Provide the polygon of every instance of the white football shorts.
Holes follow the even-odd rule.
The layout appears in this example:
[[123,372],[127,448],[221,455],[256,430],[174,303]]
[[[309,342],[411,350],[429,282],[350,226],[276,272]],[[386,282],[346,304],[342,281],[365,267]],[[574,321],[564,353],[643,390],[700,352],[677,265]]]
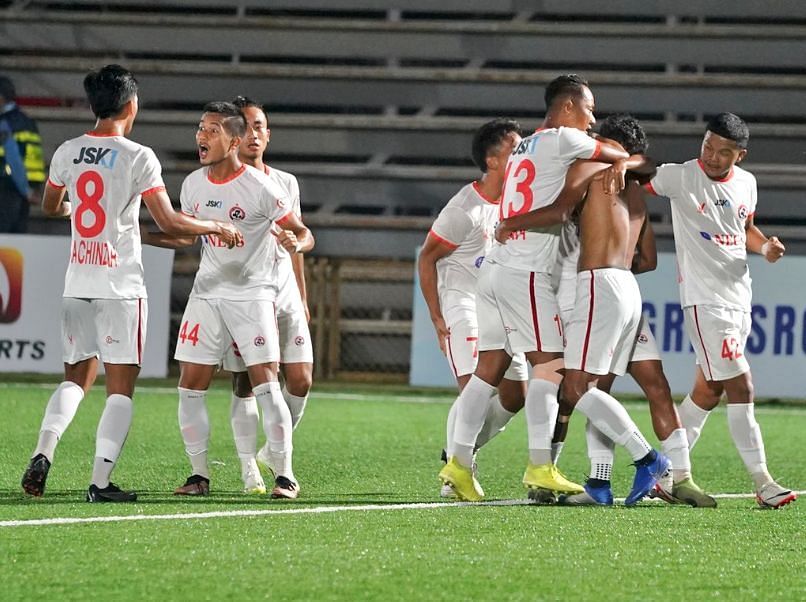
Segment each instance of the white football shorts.
[[477,286],[476,301],[479,324],[479,349],[483,351],[499,349],[505,349],[512,354],[534,351],[549,352],[563,352],[563,333],[556,296],[552,287],[550,274],[516,269],[485,261],[479,271]]
[[585,371],[590,374],[603,375],[610,373],[623,375],[631,358],[641,316],[642,303],[638,285],[633,274],[628,270],[613,268],[605,268],[578,272],[576,302],[566,335],[565,368]]
[[661,358],[657,343],[645,315],[642,313],[635,342],[630,360],[630,362],[653,361],[661,361]]
[[696,354],[697,362],[708,381],[723,381],[740,375],[751,370],[745,354],[745,345],[751,329],[751,316],[749,312],[715,305],[695,305],[684,308],[686,329]]
[[174,358],[180,361],[208,365],[218,365],[230,347],[235,344],[244,361],[244,366],[248,366],[279,361],[280,355],[274,305],[272,301],[262,300],[238,301],[219,299],[202,299],[190,297],[181,322]]
[[63,361],[70,365],[89,358],[99,356],[104,363],[141,365],[145,345],[148,307],[147,299],[89,299],[64,297],[62,301],[62,339]]

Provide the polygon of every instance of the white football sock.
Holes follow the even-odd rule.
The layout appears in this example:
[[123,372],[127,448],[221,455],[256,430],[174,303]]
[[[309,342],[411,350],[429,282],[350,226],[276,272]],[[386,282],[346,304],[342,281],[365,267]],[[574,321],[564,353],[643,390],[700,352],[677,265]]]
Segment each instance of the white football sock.
[[292,461],[293,446],[292,441],[292,420],[290,411],[283,397],[279,382],[273,381],[253,387],[253,391],[263,413],[263,426],[267,441],[273,466],[278,476],[284,476],[296,482],[293,474]]
[[538,465],[551,463],[551,441],[559,408],[557,400],[559,385],[543,379],[530,379],[528,386],[525,404],[525,412],[528,436],[529,460],[531,464]]
[[84,395],[84,391],[78,384],[68,381],[63,381],[51,395],[41,424],[38,442],[32,457],[43,453],[51,463],[59,440],[71,422]]
[[505,409],[500,402],[500,398],[496,393],[490,401],[486,418],[477,438],[475,447],[476,451],[504,430],[506,426],[515,414]]
[[209,479],[210,475],[207,459],[210,433],[210,426],[206,403],[206,391],[199,391],[186,389],[178,387],[179,397],[178,418],[181,433],[187,454],[191,464],[193,474]]
[[707,419],[710,414],[710,411],[702,409],[694,403],[690,395],[687,395],[683,401],[678,407],[678,412],[682,426],[685,427],[689,450],[692,450],[700,436],[702,430]]
[[624,446],[635,462],[644,458],[652,449],[624,408],[615,398],[597,388],[590,388],[580,399],[575,408],[586,416],[604,435],[620,445]]
[[446,445],[445,449],[446,455],[450,456],[452,448],[454,450],[454,436],[458,403],[458,396],[451,405],[446,422]]
[[104,410],[98,424],[96,436],[96,447],[92,479],[91,483],[103,489],[109,485],[109,479],[127,436],[131,425],[133,409],[132,398],[119,394],[112,394],[107,399]]
[[243,398],[239,397],[232,393],[231,398],[231,412],[230,417],[236,450],[241,463],[242,471],[246,470],[251,462],[255,457],[257,450],[257,432],[259,417],[257,402],[254,396]]
[[586,424],[586,439],[588,456],[590,460],[591,468],[589,478],[607,481],[611,480],[612,469],[614,458],[614,450],[615,444],[594,426],[589,419]]
[[308,395],[302,396],[297,396],[288,392],[285,384],[282,389],[282,395],[290,411],[292,422],[292,429],[296,429],[304,413],[306,405],[308,399]]
[[473,453],[477,438],[486,418],[493,396],[496,392],[495,388],[473,374],[467,384],[455,402],[456,410],[456,417],[454,433],[453,448],[448,450],[449,456],[455,456],[458,462],[465,467],[472,467]]
[[754,415],[754,403],[727,403],[728,426],[735,445],[746,467],[752,478],[757,490],[773,480],[767,469],[765,449],[760,429]]
[[685,428],[680,428],[673,431],[665,440],[661,441],[661,452],[668,457],[671,462],[672,468],[672,477],[674,484],[691,477],[691,466],[687,436]]

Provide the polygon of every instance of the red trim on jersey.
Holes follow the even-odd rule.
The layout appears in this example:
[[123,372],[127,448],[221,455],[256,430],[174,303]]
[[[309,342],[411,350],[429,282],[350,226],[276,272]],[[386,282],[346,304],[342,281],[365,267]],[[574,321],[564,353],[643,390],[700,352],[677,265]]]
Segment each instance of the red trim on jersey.
[[549,128],[539,127],[534,132],[534,133],[538,133],[542,131],[546,130]]
[[586,364],[592,327],[594,308],[595,294],[594,271],[590,270],[591,277],[590,284],[590,297],[589,312],[583,349],[581,366],[581,370],[585,371]]
[[596,160],[599,156],[600,155],[602,150],[602,146],[601,142],[597,140],[593,155],[590,158],[590,160]]
[[734,173],[733,166],[730,170],[727,175],[723,178],[719,179],[715,178],[711,178],[705,171],[704,165],[701,160],[702,159],[697,158],[697,163],[700,168],[707,177],[712,180],[716,182],[723,183],[728,182],[733,177]]
[[85,133],[87,136],[94,137],[123,137],[123,135],[121,134],[103,134],[92,131],[88,131]]
[[447,341],[448,355],[450,362],[452,370],[456,379],[458,379],[458,374],[453,357],[452,349],[451,344],[451,336],[446,337]]
[[291,215],[293,213],[290,209],[288,212],[274,222],[278,224],[278,225],[282,222],[287,220]]
[[166,186],[163,185],[159,186],[153,187],[141,193],[142,198],[143,197],[148,195],[166,191]]
[[138,359],[137,364],[140,365],[142,364],[142,352],[143,340],[142,317],[142,299],[138,299],[138,317],[137,340],[137,357]]
[[711,367],[710,362],[700,329],[698,317],[697,306],[693,305],[694,313],[695,323],[699,340],[705,357],[706,363],[710,378],[709,380],[713,381],[713,375]]
[[656,196],[660,196],[654,188],[651,183],[652,182],[648,182],[644,185],[644,189],[648,191],[649,193],[654,195]]
[[444,238],[438,234],[432,229],[430,229],[428,235],[434,238],[439,243],[452,249],[456,249],[459,245],[448,240]]
[[53,188],[59,189],[63,189],[66,187],[63,185],[59,185],[55,183],[49,178],[47,180],[47,185],[51,186]]
[[542,352],[542,346],[540,337],[538,316],[537,312],[536,301],[534,290],[535,276],[535,272],[531,272],[529,284],[530,288],[530,300],[532,319],[536,342],[536,350]]
[[264,164],[263,165],[264,174],[269,175],[270,171],[270,167],[268,165]]
[[496,199],[492,199],[485,195],[481,189],[478,181],[473,181],[472,185],[477,194],[486,202],[491,204],[498,205],[500,201],[500,197]]
[[209,169],[207,171],[206,176],[208,181],[213,184],[220,185],[225,184],[235,179],[245,172],[246,168],[246,164],[242,164],[240,168],[230,176],[223,180],[216,180],[211,177]]

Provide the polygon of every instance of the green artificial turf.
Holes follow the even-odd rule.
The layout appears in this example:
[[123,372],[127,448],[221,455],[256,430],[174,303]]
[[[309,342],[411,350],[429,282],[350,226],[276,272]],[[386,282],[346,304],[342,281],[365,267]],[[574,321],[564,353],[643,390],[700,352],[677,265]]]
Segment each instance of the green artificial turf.
[[[803,499],[780,511],[758,510],[753,499],[720,499],[716,511],[645,502],[634,508],[568,508],[515,505],[461,506],[440,502],[437,474],[450,395],[393,388],[330,386],[314,393],[295,437],[295,471],[301,486],[301,497],[293,503],[243,495],[229,423],[229,394],[220,382],[207,398],[212,427],[212,495],[202,499],[176,498],[170,492],[190,474],[176,422],[177,396],[170,388],[142,388],[136,396],[133,428],[113,478],[120,486],[137,490],[141,499],[135,504],[90,505],[82,500],[90,476],[96,426],[105,399],[101,389],[90,394],[58,447],[44,499],[29,499],[20,492],[19,480],[35,443],[42,414],[51,390],[45,382],[18,386],[0,382],[0,521],[223,512],[227,516],[71,524],[0,526],[0,581],[3,600],[42,599],[70,600],[101,596],[120,599],[444,600],[473,599],[529,600],[574,598],[806,599],[806,540]],[[770,469],[783,485],[806,490],[806,407],[770,406],[756,410],[766,443]],[[751,493],[751,483],[728,435],[724,410],[712,415],[692,456],[696,480],[712,493]],[[521,477],[526,464],[525,426],[520,416],[479,454],[481,481],[490,500],[524,499]],[[580,482],[589,467],[584,447],[584,421],[576,415],[559,465],[569,477]],[[626,495],[634,472],[626,455],[619,450],[614,471],[614,494]],[[628,404],[630,413],[648,437],[654,441],[645,404]],[[304,508],[336,511],[302,514],[231,515],[238,511],[296,510]],[[439,503],[439,507],[407,507],[419,503]],[[365,505],[396,507],[367,510]]]

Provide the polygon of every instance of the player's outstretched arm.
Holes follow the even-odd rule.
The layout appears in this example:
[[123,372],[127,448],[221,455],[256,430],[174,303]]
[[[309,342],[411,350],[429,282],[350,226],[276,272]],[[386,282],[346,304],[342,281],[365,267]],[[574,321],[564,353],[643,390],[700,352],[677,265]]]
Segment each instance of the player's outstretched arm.
[[[195,237],[200,235],[213,234],[217,236],[230,248],[241,242],[243,238],[241,234],[232,224],[210,220],[199,220],[174,210],[167,194],[164,190],[157,190],[143,196],[143,201],[151,214],[160,230],[169,236],[184,237]],[[147,244],[155,244],[151,242]]]
[[51,217],[61,217],[68,218],[71,214],[71,203],[65,200],[66,188],[54,186],[49,183],[45,187],[42,199],[42,209],[44,214]]
[[442,241],[429,234],[420,252],[417,265],[420,287],[429,310],[430,317],[435,329],[441,351],[446,355],[446,340],[449,335],[449,330],[442,314],[438,293],[438,278],[436,264],[438,260],[451,254],[456,248],[448,245],[447,241]]
[[562,191],[552,204],[526,213],[507,218],[500,222],[496,228],[495,237],[498,242],[505,244],[511,233],[519,231],[547,227],[562,224],[570,218],[575,208],[582,200],[587,192],[589,183],[596,174],[608,168],[607,164],[582,160],[578,160],[568,170],[564,187]]
[[746,225],[746,250],[763,255],[768,262],[774,263],[780,259],[785,253],[785,247],[776,236],[766,237],[759,228],[755,225],[753,216],[749,216]]

